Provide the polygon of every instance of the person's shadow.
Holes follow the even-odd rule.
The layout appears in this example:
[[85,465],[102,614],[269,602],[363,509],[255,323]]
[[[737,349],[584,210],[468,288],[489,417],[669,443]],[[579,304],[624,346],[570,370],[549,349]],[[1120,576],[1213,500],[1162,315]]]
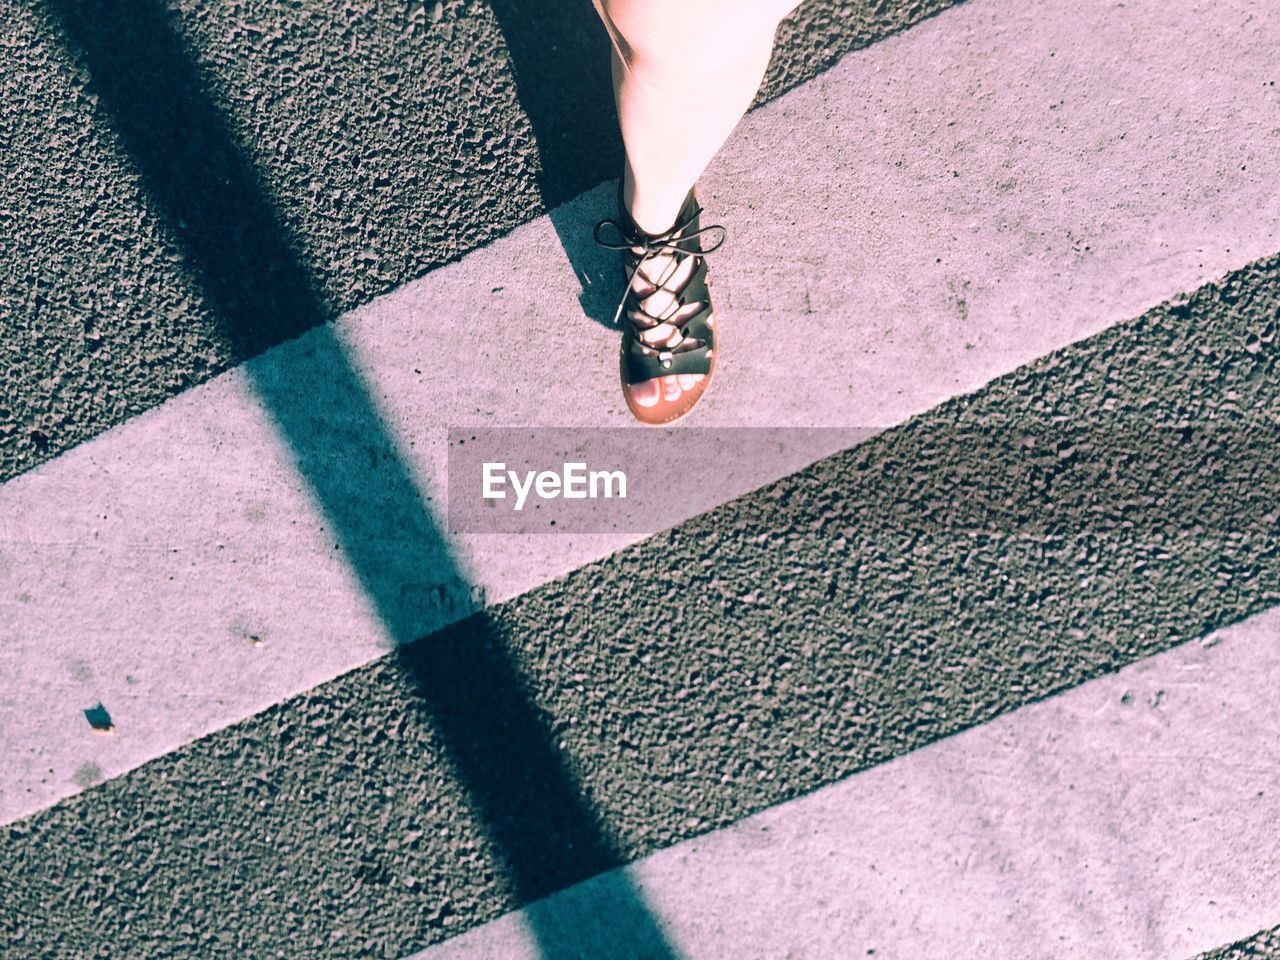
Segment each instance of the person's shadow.
[[607,190],[570,202],[622,173],[623,151],[612,91],[609,37],[590,0],[489,0],[509,51],[520,106],[528,117],[537,146],[539,169],[538,183],[543,202],[580,285],[579,301],[585,316],[611,328],[624,276],[616,253],[596,246],[591,233],[596,221],[616,215],[616,194]]
[[[138,172],[154,213],[164,220],[234,355],[248,358],[285,334],[309,331],[285,356],[295,362],[254,362],[244,369],[328,524],[329,529],[396,648],[396,662],[417,698],[421,721],[437,732],[451,761],[453,774],[469,796],[481,828],[492,838],[517,900],[525,905],[627,861],[603,814],[593,807],[560,753],[554,732],[503,632],[484,610],[475,611],[472,588],[356,366],[327,321],[336,312],[280,215],[160,0],[48,0],[42,5],[53,29],[89,70],[93,93]],[[528,912],[530,926],[545,957],[561,957],[589,943],[614,943],[613,957],[675,958],[655,917],[623,873],[614,874],[588,928],[552,923],[546,905]],[[570,173],[553,160],[554,190],[572,192],[594,174]],[[559,29],[544,4],[528,4],[536,17],[542,44]],[[547,156],[562,157],[568,141],[548,132]],[[594,103],[609,91],[606,72],[586,99]],[[533,38],[525,32],[514,46],[526,56]],[[209,923],[218,921],[217,904],[206,904]],[[595,270],[596,260],[586,258],[582,270]]]

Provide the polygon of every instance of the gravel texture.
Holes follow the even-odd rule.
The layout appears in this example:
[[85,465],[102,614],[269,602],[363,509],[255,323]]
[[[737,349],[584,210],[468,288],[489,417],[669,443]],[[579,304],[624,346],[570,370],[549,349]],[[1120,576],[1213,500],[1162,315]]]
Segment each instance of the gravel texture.
[[[711,829],[1280,603],[1280,529],[1276,518],[1280,257],[1274,257],[1033,363],[850,450],[422,641],[8,828],[0,844],[0,927],[11,957],[397,957],[621,862]],[[638,897],[615,917],[621,935],[653,928]],[[652,955],[671,955],[657,938]]]
[[[6,165],[0,188],[0,386],[0,482],[244,359],[445,263],[618,173],[621,155],[608,79],[608,40],[588,0],[425,0],[346,0],[340,3],[64,0],[7,5],[0,31],[0,140]],[[778,52],[761,97],[768,99],[830,66],[842,55],[947,7],[949,0],[809,0],[781,30]]]
[[1198,960],[1275,960],[1280,957],[1280,926],[1263,931],[1236,943],[1203,954]]

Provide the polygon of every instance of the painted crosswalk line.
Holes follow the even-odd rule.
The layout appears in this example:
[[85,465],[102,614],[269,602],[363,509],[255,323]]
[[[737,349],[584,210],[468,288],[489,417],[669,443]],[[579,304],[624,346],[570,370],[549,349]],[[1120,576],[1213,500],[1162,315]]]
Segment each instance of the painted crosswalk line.
[[[402,956],[676,843],[719,829],[1280,604],[1280,532],[1275,511],[1280,426],[1275,419],[1280,257],[1274,257],[1048,356],[800,471],[211,734],[7,827],[0,835],[0,876],[6,877],[2,921],[37,957],[58,948],[91,956],[101,943],[130,958],[196,953],[214,941],[241,955]],[[608,925],[675,954],[654,911],[637,889],[613,889]],[[555,938],[554,918],[528,914],[541,942]]]
[[[880,960],[970,957],[1150,960],[1185,957],[1245,936],[1280,914],[1280,746],[1273,734],[1280,721],[1280,704],[1268,693],[1280,668],[1280,609],[1164,653],[696,839],[688,840],[420,953],[411,960],[586,960],[608,955],[623,960],[652,956],[649,943],[629,942],[607,923],[615,889],[626,882],[640,892],[681,960],[874,957]],[[535,912],[542,941],[529,932]]]
[[[956,9],[861,53],[749,117],[704,182],[707,203],[734,229],[733,253],[714,264],[733,343],[701,425],[887,426],[1279,247],[1272,92],[1263,85],[1277,26],[1236,3],[1209,9],[1045,3],[1032,8],[985,0]],[[0,815],[18,818],[366,662],[386,651],[389,631],[320,508],[315,487],[335,449],[350,486],[385,483],[387,463],[440,514],[445,426],[470,423],[625,424],[613,376],[614,334],[581,318],[611,305],[610,262],[586,247],[592,219],[608,212],[608,186],[409,286],[186,394],[1,487],[3,678],[0,699],[5,768]],[[376,501],[367,520],[391,568],[412,563],[422,576],[397,584],[396,636],[418,635],[484,604],[515,596],[634,541],[634,535],[457,540],[447,544],[415,519],[408,548],[397,539],[402,520],[395,502]],[[373,410],[336,393],[334,370],[365,385]],[[84,713],[101,705],[113,718],[114,736],[96,736]],[[802,332],[803,349],[772,347],[782,326]],[[362,446],[373,413],[387,441]],[[530,363],[551,338],[558,344],[553,364]]]

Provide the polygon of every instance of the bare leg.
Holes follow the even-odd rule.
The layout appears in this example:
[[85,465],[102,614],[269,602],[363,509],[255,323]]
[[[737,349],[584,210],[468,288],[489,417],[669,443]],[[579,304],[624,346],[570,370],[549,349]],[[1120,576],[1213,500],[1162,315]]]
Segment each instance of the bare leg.
[[626,158],[624,173],[624,199],[635,222],[647,232],[658,233],[671,226],[687,194],[749,106],[759,88],[771,56],[777,19],[759,13],[770,5],[737,0],[735,8],[715,0],[601,0],[621,42],[614,44],[613,81]]
[[[623,177],[623,201],[637,227],[656,235],[671,228],[690,190],[752,102],[770,61],[777,24],[800,0],[594,0],[613,41],[613,84],[626,156]],[[650,380],[630,387],[631,395],[642,407],[677,398],[703,378],[699,373]],[[670,265],[660,260],[650,266],[651,279],[661,275]]]

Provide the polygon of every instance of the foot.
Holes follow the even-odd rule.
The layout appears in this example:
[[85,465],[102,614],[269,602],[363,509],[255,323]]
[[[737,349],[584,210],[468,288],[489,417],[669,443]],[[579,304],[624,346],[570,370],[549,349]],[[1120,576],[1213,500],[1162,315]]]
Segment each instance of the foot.
[[[661,235],[641,232],[620,202],[620,220],[605,220],[596,226],[596,241],[606,247],[622,251],[629,281],[615,318],[623,327],[620,367],[624,398],[638,420],[653,424],[669,423],[689,412],[705,392],[714,369],[714,317],[707,288],[705,255],[719,248],[724,241],[724,227],[699,225],[700,207],[692,190],[671,229]],[[616,242],[602,239],[600,231],[608,225],[622,237]],[[721,235],[712,246],[703,247],[703,237],[716,230]]]
[[[641,261],[631,281],[628,294],[634,294],[647,314],[658,315],[678,300],[679,292],[688,282],[695,268],[695,257],[685,257],[678,264],[674,254],[660,254]],[[623,379],[623,389],[630,405],[650,409],[662,402],[675,403],[685,391],[691,391],[707,378],[701,372],[662,376],[632,384]],[[679,342],[679,331],[671,324],[666,323],[639,332],[639,339],[647,346],[661,351]]]

